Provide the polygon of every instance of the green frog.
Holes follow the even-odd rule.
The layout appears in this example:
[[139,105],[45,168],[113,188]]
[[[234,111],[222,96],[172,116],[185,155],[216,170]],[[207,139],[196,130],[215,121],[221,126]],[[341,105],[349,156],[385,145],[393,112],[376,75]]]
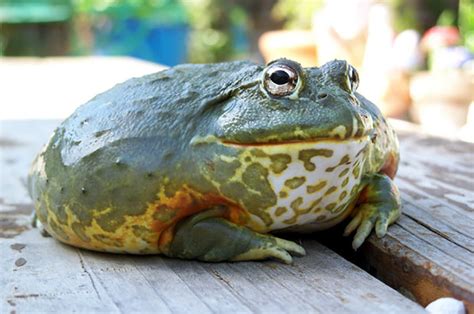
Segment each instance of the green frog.
[[59,241],[78,247],[98,251],[137,254],[161,254],[171,257],[215,262],[253,260],[272,258],[291,264],[292,256],[304,256],[305,249],[294,242],[274,236],[274,231],[311,232],[329,228],[350,217],[345,234],[355,233],[352,245],[357,250],[373,229],[380,238],[401,214],[399,193],[392,180],[397,171],[399,152],[396,135],[375,105],[356,92],[359,78],[356,70],[345,61],[336,60],[319,67],[303,68],[296,62],[286,59],[278,59],[264,66],[244,61],[215,64],[184,64],[119,84],[82,105],[55,130],[49,141],[33,162],[28,181],[29,192],[35,204],[37,218],[47,232]]

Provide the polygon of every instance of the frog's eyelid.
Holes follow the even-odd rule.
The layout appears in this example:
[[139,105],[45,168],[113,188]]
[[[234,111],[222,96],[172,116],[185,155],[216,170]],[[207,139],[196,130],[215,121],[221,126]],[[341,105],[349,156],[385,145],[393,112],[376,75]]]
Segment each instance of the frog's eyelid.
[[357,90],[359,83],[359,76],[356,69],[352,66],[348,64],[347,80],[349,88],[352,91],[350,92],[354,92]]
[[349,75],[346,75],[346,83],[348,90],[352,92],[353,91],[352,86],[352,85]]

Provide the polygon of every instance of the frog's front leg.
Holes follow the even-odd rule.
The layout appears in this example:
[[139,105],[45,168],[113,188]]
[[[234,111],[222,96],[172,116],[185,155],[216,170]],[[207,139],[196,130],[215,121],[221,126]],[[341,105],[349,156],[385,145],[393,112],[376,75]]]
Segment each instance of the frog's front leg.
[[362,178],[365,186],[360,194],[352,219],[345,229],[344,233],[345,237],[357,229],[356,235],[354,237],[352,244],[354,250],[358,249],[369,235],[374,226],[378,237],[382,237],[386,234],[388,226],[397,220],[401,214],[401,206],[400,195],[397,187],[389,177],[383,174],[377,174]]
[[222,217],[224,208],[214,208],[190,217],[178,224],[173,238],[169,246],[164,252],[166,256],[188,259],[196,259],[209,262],[230,261],[260,260],[271,258],[276,258],[288,264],[292,262],[292,257],[290,253],[301,256],[305,254],[305,250],[299,245],[293,242],[275,237],[271,235],[257,233],[246,227],[240,226],[233,223]]

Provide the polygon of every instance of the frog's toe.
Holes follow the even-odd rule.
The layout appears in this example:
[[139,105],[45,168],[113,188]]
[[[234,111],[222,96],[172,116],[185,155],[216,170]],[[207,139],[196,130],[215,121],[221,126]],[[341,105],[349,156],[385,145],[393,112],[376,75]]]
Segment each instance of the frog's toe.
[[281,248],[297,256],[304,256],[307,254],[306,253],[305,249],[301,246],[292,241],[286,240],[279,238],[275,238],[276,240],[276,244]]
[[358,212],[352,219],[348,225],[346,227],[344,231],[343,236],[348,236],[354,232],[358,227],[360,224],[362,220],[362,216],[361,212]]
[[235,261],[254,260],[259,260],[273,258],[281,261],[287,264],[291,264],[293,262],[292,255],[299,256],[304,256],[306,253],[303,247],[291,241],[286,240],[268,235],[258,235],[260,246],[253,248],[246,252],[236,256],[231,260]]
[[238,255],[231,259],[233,261],[243,261],[258,260],[262,260],[272,258],[279,260],[287,264],[291,264],[293,261],[292,256],[286,251],[280,248],[276,247],[269,247],[267,248],[260,248],[252,249],[244,253]]
[[356,250],[360,247],[371,232],[374,226],[374,220],[376,220],[372,217],[368,217],[370,218],[366,218],[362,221],[357,229],[356,234],[354,237],[352,244],[353,249]]
[[357,230],[352,245],[355,250],[359,248],[375,226],[375,232],[378,237],[383,237],[387,232],[388,226],[396,221],[401,216],[401,208],[400,197],[398,189],[393,183],[389,177],[380,174],[376,174],[366,179],[368,183],[363,192],[362,203],[355,210],[355,215],[345,229],[344,234],[346,236]]
[[[356,231],[352,244],[353,249],[356,250],[360,247],[365,240],[370,234],[375,225],[378,236],[380,231],[382,235],[385,234],[387,226],[381,223],[380,223],[382,216],[380,211],[378,211],[376,206],[371,204],[362,204],[357,210],[356,214],[351,221],[346,227],[344,232],[344,236],[347,236]],[[385,230],[383,229],[385,226]]]
[[376,235],[380,238],[384,237],[386,235],[390,222],[388,218],[386,217],[382,217],[382,216],[378,218],[375,225],[375,229]]
[[399,216],[399,211],[380,210],[384,207],[380,205],[379,206],[372,204],[363,204],[357,209],[357,213],[346,227],[344,232],[344,236],[348,236],[357,230],[353,240],[352,247],[356,250],[358,249],[369,235],[372,230],[375,226],[375,234],[380,238],[386,235],[389,225],[393,223]]

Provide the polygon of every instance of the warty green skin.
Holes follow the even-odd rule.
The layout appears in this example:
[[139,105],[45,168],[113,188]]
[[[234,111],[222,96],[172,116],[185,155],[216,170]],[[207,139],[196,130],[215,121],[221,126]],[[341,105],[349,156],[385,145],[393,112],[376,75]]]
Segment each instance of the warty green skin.
[[[380,172],[390,158],[395,172],[398,161],[398,145],[393,131],[375,106],[359,94],[351,92],[347,76],[348,63],[334,60],[320,68],[300,69],[303,85],[295,100],[288,97],[270,97],[262,88],[262,66],[247,62],[234,62],[218,64],[177,66],[161,72],[129,80],[99,95],[80,107],[56,129],[49,142],[34,162],[29,178],[29,191],[35,202],[37,216],[48,231],[61,241],[68,242],[68,235],[63,228],[71,223],[66,207],[71,211],[75,218],[72,228],[85,242],[90,235],[84,233],[85,228],[95,222],[105,231],[112,233],[124,224],[127,216],[142,216],[150,205],[157,201],[157,194],[162,188],[167,197],[172,197],[185,186],[201,194],[220,195],[242,206],[248,211],[256,211],[275,201],[276,194],[264,189],[264,182],[244,182],[263,189],[258,197],[242,188],[222,189],[239,166],[238,162],[222,163],[216,156],[236,157],[241,153],[240,149],[222,142],[241,145],[270,144],[324,140],[344,141],[365,136],[373,140],[367,144],[363,175],[367,178]],[[247,176],[249,180],[257,180],[258,173]],[[334,132],[339,126],[344,126],[345,132]],[[144,248],[140,253],[154,253],[151,249]],[[131,252],[124,247],[115,251]],[[327,95],[323,100],[317,97],[323,93]],[[204,169],[220,169],[211,172]],[[56,219],[48,219],[53,213]]]

